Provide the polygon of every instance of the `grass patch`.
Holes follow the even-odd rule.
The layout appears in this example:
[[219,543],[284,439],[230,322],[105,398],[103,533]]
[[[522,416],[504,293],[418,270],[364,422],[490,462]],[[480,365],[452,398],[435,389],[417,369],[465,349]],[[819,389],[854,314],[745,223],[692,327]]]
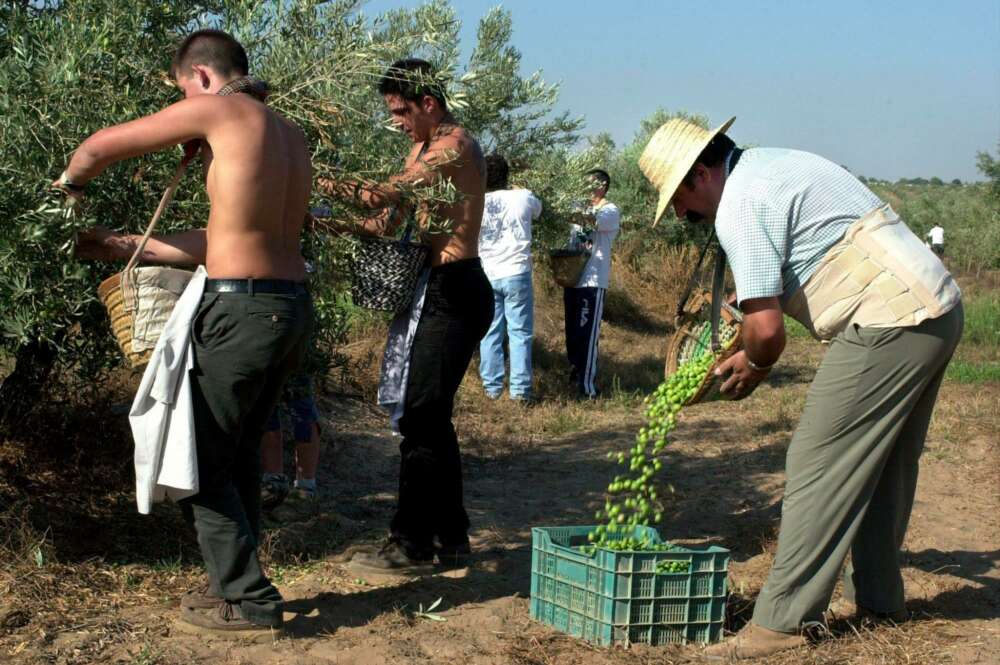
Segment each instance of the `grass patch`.
[[784,321],[786,336],[792,338],[812,339],[813,337],[811,333],[800,323],[791,317],[785,316]]
[[558,410],[552,418],[545,423],[544,430],[549,434],[553,436],[559,436],[580,431],[585,426],[585,419],[579,411],[575,410],[562,408]]
[[1000,294],[990,293],[971,299],[964,303],[965,326],[963,334],[963,342],[967,344],[985,345],[995,347],[1000,346]]
[[961,383],[971,384],[976,383],[1000,383],[1000,362],[981,362],[977,363],[959,359],[955,359],[949,365],[945,373],[946,378]]

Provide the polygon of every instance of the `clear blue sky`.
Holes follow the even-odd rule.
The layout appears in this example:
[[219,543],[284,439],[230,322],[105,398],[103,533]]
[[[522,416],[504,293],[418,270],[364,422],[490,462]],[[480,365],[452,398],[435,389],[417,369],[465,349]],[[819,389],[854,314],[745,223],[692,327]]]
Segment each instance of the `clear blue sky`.
[[[640,120],[659,106],[706,114],[714,124],[738,116],[730,134],[738,143],[797,148],[819,153],[859,173],[879,178],[924,177],[982,179],[975,167],[975,152],[987,150],[996,156],[1000,130],[1000,0],[834,0],[753,0],[700,3],[693,0],[506,0],[452,0],[463,23],[463,48],[466,54],[474,42],[477,19],[499,3],[513,14],[515,46],[522,52],[524,74],[541,69],[547,81],[561,83],[560,107],[586,118],[588,135],[607,130],[620,145],[630,140]],[[421,4],[410,0],[370,0],[364,11],[368,14]]]

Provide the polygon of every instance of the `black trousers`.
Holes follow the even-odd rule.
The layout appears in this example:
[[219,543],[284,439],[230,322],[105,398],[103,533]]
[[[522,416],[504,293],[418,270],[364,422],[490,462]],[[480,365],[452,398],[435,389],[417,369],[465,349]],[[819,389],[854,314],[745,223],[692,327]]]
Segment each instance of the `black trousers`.
[[198,459],[199,493],[181,502],[192,514],[212,590],[230,602],[239,604],[242,615],[255,624],[277,626],[282,624],[283,597],[264,575],[256,555],[260,528],[260,442],[264,426],[281,393],[283,385],[302,360],[313,322],[312,302],[308,295],[206,293],[194,320],[192,332],[195,367],[192,371],[192,392]]
[[494,308],[493,290],[479,262],[479,258],[458,261],[432,268],[420,320],[413,340],[404,409],[399,425],[402,436],[398,506],[390,526],[391,536],[400,541],[410,556],[423,559],[433,557],[435,536],[444,548],[468,543],[469,519],[464,508],[461,463],[457,438],[452,422],[454,399],[475,350],[491,324]]
[[582,395],[595,396],[598,392],[596,382],[600,326],[606,289],[595,287],[564,288],[565,334],[568,360],[572,367],[572,375],[577,384],[578,391]]

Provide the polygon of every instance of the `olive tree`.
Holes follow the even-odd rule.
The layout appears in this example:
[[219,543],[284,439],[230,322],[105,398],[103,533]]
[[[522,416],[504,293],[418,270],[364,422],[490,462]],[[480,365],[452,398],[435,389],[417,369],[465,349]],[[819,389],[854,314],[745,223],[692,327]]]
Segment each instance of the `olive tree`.
[[[574,143],[581,121],[551,113],[558,90],[535,75],[521,76],[519,52],[510,45],[512,26],[509,14],[497,8],[481,18],[475,47],[468,62],[460,62],[459,23],[453,9],[443,0],[378,16],[364,14],[361,0],[196,1],[192,0],[56,0],[6,3],[0,9],[0,142],[4,147],[0,160],[0,372],[0,434],[27,405],[39,399],[54,366],[91,379],[119,362],[96,291],[97,284],[121,266],[78,262],[72,255],[74,232],[95,224],[137,233],[145,226],[181,153],[173,149],[116,164],[88,187],[86,205],[77,215],[66,213],[49,187],[79,143],[97,129],[149,114],[181,98],[166,72],[175,47],[185,34],[202,26],[230,30],[249,50],[251,73],[268,81],[273,91],[268,103],[304,128],[310,143],[317,176],[381,179],[400,169],[409,139],[392,129],[375,85],[387,66],[396,59],[413,55],[432,61],[455,114],[493,150],[500,150],[526,166]],[[344,331],[349,242],[312,233],[304,242],[318,270],[313,280],[321,342],[328,349]],[[186,177],[159,228],[165,232],[205,225],[209,203],[197,177]],[[364,212],[316,198],[343,219],[360,216]],[[454,194],[443,189],[412,193],[416,198],[444,199]],[[578,187],[578,177],[565,179],[566,187]]]

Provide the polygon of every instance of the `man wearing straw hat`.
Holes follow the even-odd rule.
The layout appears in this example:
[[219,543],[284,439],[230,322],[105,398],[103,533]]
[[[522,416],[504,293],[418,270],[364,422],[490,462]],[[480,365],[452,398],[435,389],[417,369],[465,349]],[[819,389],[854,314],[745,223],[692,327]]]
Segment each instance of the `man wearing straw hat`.
[[671,203],[678,218],[712,223],[734,274],[738,303],[744,314],[744,349],[719,366],[723,392],[735,398],[750,394],[779,359],[785,344],[783,313],[794,317],[831,345],[808,392],[804,413],[787,451],[787,477],[778,546],[770,576],[757,598],[753,618],[735,637],[705,650],[709,659],[756,658],[806,643],[800,632],[805,623],[822,620],[847,553],[853,558],[844,575],[844,599],[830,609],[837,615],[901,621],[907,617],[898,556],[912,507],[920,455],[942,376],[962,333],[963,318],[960,291],[940,261],[879,198],[842,167],[806,152],[768,148],[738,149],[725,133],[734,118],[710,132],[684,119],[672,119],[656,132],[640,157],[640,168],[660,192],[657,220]]
[[[155,114],[94,133],[78,149],[56,184],[79,199],[86,184],[115,162],[184,143],[190,158],[200,147],[211,210],[206,228],[150,239],[141,256],[145,262],[206,266],[208,278],[190,329],[194,369],[189,373],[198,469],[198,493],[183,502],[191,508],[210,583],[205,592],[188,594],[183,600],[180,628],[213,635],[270,640],[283,623],[283,598],[263,573],[257,555],[260,521],[260,442],[263,428],[285,382],[302,358],[312,325],[312,303],[304,287],[305,265],[298,246],[311,190],[311,161],[302,130],[265,106],[266,85],[247,77],[247,56],[241,45],[229,35],[212,29],[194,32],[180,44],[170,71],[186,98]],[[135,253],[141,238],[100,229],[79,235],[77,256],[103,260],[127,259]]]

